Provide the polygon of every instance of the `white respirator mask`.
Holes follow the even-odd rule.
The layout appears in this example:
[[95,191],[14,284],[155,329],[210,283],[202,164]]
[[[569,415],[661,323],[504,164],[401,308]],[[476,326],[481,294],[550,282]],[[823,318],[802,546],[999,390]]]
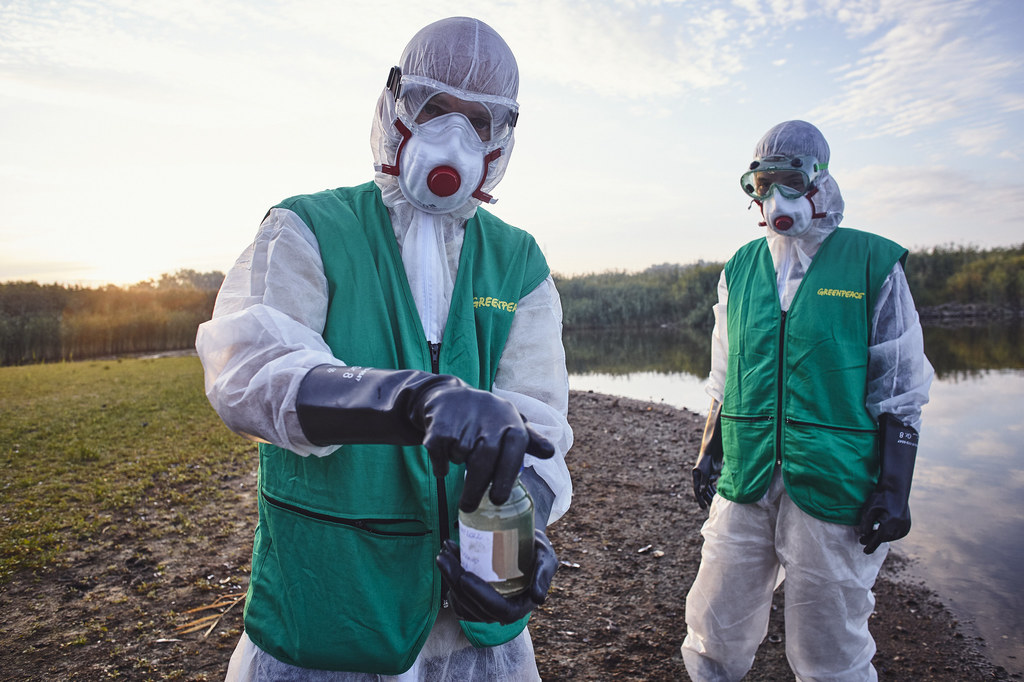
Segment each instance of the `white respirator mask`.
[[403,138],[397,150],[395,164],[382,166],[382,172],[397,176],[401,191],[409,202],[424,212],[435,214],[449,213],[461,207],[473,197],[484,203],[494,203],[493,198],[481,189],[487,177],[488,165],[502,154],[501,148],[490,149],[481,139],[466,117],[459,113],[450,113],[429,120],[424,123],[407,125],[398,117],[393,124]]
[[811,228],[812,218],[821,216],[815,215],[815,208],[810,196],[814,192],[795,198],[789,198],[775,188],[763,201],[759,201],[762,215],[767,226],[780,235],[791,237],[797,237],[803,235]]

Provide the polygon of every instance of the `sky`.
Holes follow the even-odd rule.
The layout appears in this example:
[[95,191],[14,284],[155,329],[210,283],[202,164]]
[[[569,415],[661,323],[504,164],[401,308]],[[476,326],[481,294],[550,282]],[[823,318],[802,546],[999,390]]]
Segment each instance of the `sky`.
[[444,16],[472,15],[495,27],[514,51],[520,68],[520,116],[508,172],[494,192],[496,215],[536,236],[553,271],[564,276],[610,271],[638,271],[655,264],[726,260],[738,247],[764,233],[738,182],[760,137],[777,122],[799,118],[817,124],[831,146],[830,170],[847,202],[843,225],[880,233],[912,249],[957,245],[990,248],[1024,243],[1024,88],[1024,5],[1017,0],[508,0],[414,3],[385,0],[0,0],[0,280],[84,285],[131,284],[183,269],[227,271],[254,236],[265,211],[288,196],[366,182],[373,178],[369,133],[377,98],[408,40],[421,27]]

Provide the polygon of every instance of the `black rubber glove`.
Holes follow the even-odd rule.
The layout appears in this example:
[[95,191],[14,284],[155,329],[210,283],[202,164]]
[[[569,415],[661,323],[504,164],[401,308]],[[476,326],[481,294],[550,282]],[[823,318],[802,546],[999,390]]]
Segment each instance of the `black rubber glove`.
[[462,569],[459,547],[450,539],[445,541],[436,561],[449,589],[448,599],[456,615],[463,620],[479,622],[494,622],[509,624],[519,620],[545,601],[553,577],[558,567],[557,557],[545,533],[539,529],[534,531],[534,565],[530,587],[521,593],[510,597],[503,597],[490,585],[478,576]]
[[459,507],[467,512],[475,509],[490,484],[490,499],[496,504],[506,503],[526,453],[544,459],[553,457],[555,447],[528,424],[512,403],[489,392],[475,389],[456,377],[415,370],[399,370],[321,365],[309,371],[300,384],[296,401],[296,411],[301,428],[310,442],[319,445],[365,443],[408,445],[422,444],[427,448],[435,475],[442,476],[448,472],[449,462],[466,463],[466,480]]
[[882,543],[899,539],[907,535],[911,526],[909,498],[918,443],[918,433],[912,427],[902,424],[897,417],[884,413],[879,419],[879,450],[881,469],[878,484],[865,503],[857,530],[866,554],[872,554]]
[[707,509],[710,505],[716,491],[716,486],[722,469],[723,457],[723,449],[721,433],[721,403],[716,400],[712,399],[702,439],[700,451],[695,465],[692,471],[694,495],[697,502],[701,509]]

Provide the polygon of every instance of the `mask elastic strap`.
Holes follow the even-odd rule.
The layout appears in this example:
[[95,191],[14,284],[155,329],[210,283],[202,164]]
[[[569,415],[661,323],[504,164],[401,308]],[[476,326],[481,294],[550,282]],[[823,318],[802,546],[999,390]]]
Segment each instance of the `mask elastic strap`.
[[482,191],[482,187],[486,181],[488,170],[490,163],[500,157],[502,152],[501,148],[497,148],[488,153],[484,158],[484,164],[483,175],[478,186],[474,191],[471,196],[479,200],[484,203],[491,204],[497,202],[492,196]]
[[[752,199],[748,206],[748,211],[755,203],[758,207],[763,218],[763,205],[761,201],[757,199]],[[767,221],[758,222],[758,226],[763,227],[767,227]]]
[[817,212],[816,206],[812,198],[818,191],[818,187],[814,187],[811,191],[806,194],[805,197],[810,203],[812,207],[812,219],[818,219],[826,217],[827,213],[822,212],[822,213]]
[[399,169],[401,153],[405,145],[410,139],[412,134],[408,127],[402,122],[400,118],[396,118],[393,124],[396,129],[402,135],[402,139],[397,148],[394,165],[385,164],[381,164],[379,171],[383,173],[395,176],[399,176]]

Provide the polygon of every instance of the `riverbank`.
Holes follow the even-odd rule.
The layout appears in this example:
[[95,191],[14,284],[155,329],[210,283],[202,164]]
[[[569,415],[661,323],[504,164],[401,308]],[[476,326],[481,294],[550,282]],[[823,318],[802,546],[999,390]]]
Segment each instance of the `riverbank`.
[[[699,530],[707,514],[693,502],[690,471],[699,447],[704,420],[697,414],[659,404],[592,393],[571,393],[570,416],[576,439],[569,461],[575,485],[574,504],[564,519],[550,528],[552,541],[563,564],[549,598],[531,627],[545,679],[604,680],[686,680],[678,649],[685,632],[684,601],[699,564],[701,540]],[[878,649],[874,662],[880,680],[962,682],[975,680],[1020,679],[985,659],[985,642],[968,634],[928,587],[901,578],[905,561],[899,557],[897,543],[875,585],[876,609],[870,624]],[[783,587],[777,592],[767,640],[762,644],[747,680],[766,681],[792,679],[784,651]]]
[[[255,508],[255,454],[211,465],[198,480],[155,475],[143,502],[114,512],[103,512],[89,529],[69,534],[59,560],[34,571],[22,570],[0,589],[0,607],[5,613],[0,632],[0,663],[6,680],[220,680],[241,629],[242,595],[247,584]],[[562,564],[547,601],[531,624],[540,669],[545,680],[686,680],[677,650],[684,634],[684,599],[699,565],[700,527],[705,515],[692,500],[689,480],[703,425],[700,415],[663,405],[585,392],[571,393],[570,418],[577,439],[569,458],[575,486],[574,505],[549,533]],[[877,605],[871,626],[879,647],[875,662],[881,680],[936,680],[941,682],[1020,679],[986,661],[983,641],[966,634],[927,586],[901,580],[899,558],[891,557],[876,587]],[[768,640],[763,644],[748,680],[792,680],[785,658],[782,610],[773,613]],[[147,417],[147,442],[170,443],[152,417]],[[224,427],[214,420],[189,422],[193,431],[219,433]],[[121,365],[97,363],[112,377],[120,377]]]

